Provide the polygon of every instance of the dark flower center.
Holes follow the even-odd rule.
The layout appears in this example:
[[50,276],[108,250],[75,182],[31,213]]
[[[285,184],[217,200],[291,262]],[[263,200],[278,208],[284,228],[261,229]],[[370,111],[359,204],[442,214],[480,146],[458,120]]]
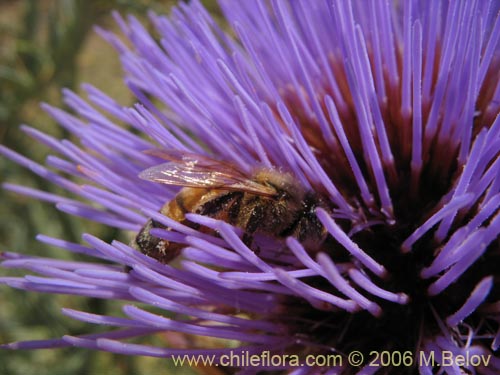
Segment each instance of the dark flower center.
[[[420,271],[432,263],[443,245],[435,241],[432,230],[414,244],[410,253],[401,252],[401,244],[435,212],[444,206],[442,199],[454,187],[464,165],[458,161],[460,145],[450,137],[438,136],[445,113],[440,113],[436,135],[433,139],[423,139],[423,164],[419,178],[414,180],[411,170],[412,134],[412,114],[402,115],[400,88],[386,87],[387,101],[379,105],[395,164],[383,166],[394,210],[392,223],[380,210],[380,201],[368,207],[361,197],[359,187],[345,153],[339,145],[327,144],[316,116],[307,114],[298,95],[293,89],[283,89],[282,96],[295,121],[299,124],[303,135],[331,180],[347,200],[361,212],[360,218],[376,223],[356,232],[350,237],[362,249],[388,270],[389,278],[382,280],[371,274],[376,284],[387,291],[406,294],[411,298],[408,304],[400,305],[363,293],[382,307],[383,315],[376,318],[367,312],[354,313],[315,310],[303,301],[291,298],[284,303],[291,331],[308,338],[305,342],[316,343],[343,353],[360,349],[367,357],[372,350],[408,351],[417,352],[423,337],[431,338],[441,333],[443,321],[462,306],[481,279],[489,275],[496,274],[500,253],[499,241],[494,242],[480,259],[445,290],[436,296],[429,296],[428,287],[436,278],[423,279]],[[370,169],[359,131],[359,122],[341,62],[332,61],[332,68],[347,106],[338,109],[338,114],[350,146],[371,191],[377,191],[374,176]],[[491,103],[500,72],[499,63],[493,63],[486,76],[477,103],[472,139],[482,128],[491,126],[500,108],[500,103]],[[478,207],[469,208],[467,214],[458,215],[449,233],[469,220],[477,213]],[[422,99],[422,126],[424,127],[431,111],[431,97]],[[328,85],[319,82],[315,90],[322,104],[326,95],[334,96]],[[339,296],[338,291],[322,281],[312,279],[309,284]],[[363,223],[339,219],[338,223],[348,231]],[[479,316],[472,314],[466,321],[475,327],[485,324]],[[499,288],[494,287],[487,300],[496,301],[500,296]],[[486,325],[477,332],[496,332],[497,328]],[[464,332],[450,330],[452,335],[461,336]],[[380,139],[375,139],[377,148],[381,148]],[[408,373],[418,373],[417,369],[407,369]],[[309,346],[307,350],[322,351]],[[327,116],[333,130],[332,119]],[[322,108],[326,115],[328,109]],[[337,263],[343,259],[334,259]]]

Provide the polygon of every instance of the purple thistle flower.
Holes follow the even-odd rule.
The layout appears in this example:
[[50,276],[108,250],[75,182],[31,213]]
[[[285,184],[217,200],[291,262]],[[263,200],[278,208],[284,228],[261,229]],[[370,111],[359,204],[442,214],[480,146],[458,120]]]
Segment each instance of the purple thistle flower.
[[[178,261],[166,265],[118,241],[108,244],[86,233],[82,245],[40,235],[38,240],[103,262],[74,262],[3,252],[3,268],[22,268],[38,275],[0,278],[1,283],[25,290],[124,300],[123,316],[105,316],[63,308],[63,314],[77,320],[112,327],[107,332],[85,336],[6,344],[3,348],[24,349],[75,346],[132,355],[167,357],[177,354],[206,354],[218,359],[234,351],[234,347],[176,349],[131,343],[129,338],[174,332],[236,341],[239,352],[308,355],[340,354],[344,360],[335,368],[278,366],[294,373],[377,374],[407,373],[492,374],[500,373],[500,292],[498,264],[500,252],[500,95],[499,4],[485,1],[404,1],[399,7],[388,1],[321,1],[221,1],[221,7],[236,36],[223,30],[197,1],[179,5],[168,18],[149,14],[160,38],[155,40],[136,19],[115,16],[128,43],[106,30],[97,30],[120,54],[126,74],[126,83],[139,102],[132,108],[124,108],[95,87],[85,86],[88,102],[65,90],[65,100],[76,116],[44,104],[44,109],[80,142],[56,139],[29,127],[21,127],[27,135],[53,149],[57,156],[49,156],[44,167],[2,146],[0,153],[68,191],[73,199],[6,183],[4,188],[55,204],[61,211],[137,234],[149,218],[161,224],[150,235],[183,245]],[[295,237],[273,239],[257,235],[251,247],[245,240],[242,229],[205,215],[187,214],[188,226],[158,212],[180,189],[139,179],[140,172],[163,161],[143,151],[155,148],[195,153],[231,163],[247,175],[260,166],[289,173],[307,190],[317,193],[327,204],[314,212],[330,236],[315,253]],[[411,352],[411,366],[398,368],[373,357],[372,351]],[[448,358],[462,355],[489,358],[489,363],[451,363]],[[348,366],[347,355],[357,350],[366,357],[361,367]],[[246,368],[255,372],[271,366]],[[368,366],[372,359],[382,367]]]

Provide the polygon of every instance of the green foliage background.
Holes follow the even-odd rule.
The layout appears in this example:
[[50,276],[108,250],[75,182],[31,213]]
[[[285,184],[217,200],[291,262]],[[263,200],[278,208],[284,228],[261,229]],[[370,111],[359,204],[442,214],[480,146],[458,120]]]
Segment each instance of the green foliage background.
[[[19,124],[28,124],[56,137],[65,138],[69,135],[39,108],[39,102],[45,102],[58,107],[64,107],[61,98],[61,90],[64,86],[80,93],[79,84],[85,81],[93,84],[125,105],[133,104],[133,99],[123,84],[120,64],[116,53],[92,31],[92,25],[97,24],[111,30],[118,29],[110,15],[112,9],[144,19],[147,10],[151,9],[159,13],[167,13],[175,1],[121,0],[0,0],[0,142],[32,159],[42,163],[49,150],[35,143],[19,130]],[[67,259],[72,255],[37,242],[34,237],[40,233],[79,243],[82,233],[89,232],[108,242],[116,238],[127,241],[124,233],[61,213],[50,205],[0,190],[0,251],[11,251]],[[120,305],[113,301],[31,293],[0,286],[0,343],[22,340],[54,338],[67,334],[73,335],[97,332],[102,328],[65,318],[60,312],[61,306],[104,314],[119,313]],[[193,369],[172,369],[169,360],[143,357],[128,357],[82,349],[71,348],[67,349],[28,351],[0,351],[0,375],[30,375],[103,374],[119,375],[193,373]],[[58,193],[57,189],[28,171],[0,157],[0,181],[21,184],[43,190]],[[0,269],[0,276],[15,276],[16,272]],[[216,6],[212,0],[203,3],[216,13]]]

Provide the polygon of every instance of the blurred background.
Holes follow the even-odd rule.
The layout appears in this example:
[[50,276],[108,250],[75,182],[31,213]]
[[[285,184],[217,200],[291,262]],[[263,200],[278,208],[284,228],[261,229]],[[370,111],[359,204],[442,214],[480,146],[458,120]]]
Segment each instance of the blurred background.
[[[61,98],[61,89],[65,87],[80,93],[80,83],[85,82],[91,83],[124,105],[130,105],[135,101],[122,83],[122,72],[117,54],[91,29],[94,24],[117,31],[117,27],[109,13],[114,9],[123,14],[133,14],[146,22],[146,11],[151,10],[161,14],[167,14],[176,1],[168,0],[0,0],[0,143],[40,163],[44,162],[49,150],[32,141],[19,130],[19,124],[27,124],[58,138],[68,138],[66,132],[40,109],[39,103],[44,102],[64,108]],[[20,196],[0,189],[0,251],[10,251],[69,260],[71,255],[35,241],[35,236],[40,233],[79,243],[82,233],[89,232],[108,242],[116,238],[126,242],[129,235],[61,213],[50,205]],[[23,340],[56,338],[66,334],[74,335],[98,332],[103,328],[78,322],[65,317],[60,313],[60,308],[65,307],[102,314],[119,314],[121,304],[103,300],[64,296],[46,295],[19,291],[0,285],[0,343]],[[32,375],[105,374],[116,375],[157,374],[193,374],[197,370],[173,368],[168,360],[145,357],[128,357],[81,349],[66,349],[27,351],[0,351],[0,375]],[[20,184],[55,193],[60,191],[28,171],[0,157],[0,181]],[[218,18],[218,10],[214,0],[201,1]],[[0,268],[0,276],[15,276],[15,272]]]

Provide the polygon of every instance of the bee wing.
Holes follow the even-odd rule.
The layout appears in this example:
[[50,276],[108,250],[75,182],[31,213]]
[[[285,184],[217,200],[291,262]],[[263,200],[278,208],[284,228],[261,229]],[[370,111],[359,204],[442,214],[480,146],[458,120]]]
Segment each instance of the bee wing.
[[146,180],[171,185],[199,188],[207,188],[242,191],[264,196],[272,196],[276,195],[276,190],[272,187],[254,181],[245,174],[237,170],[235,166],[229,163],[219,161],[200,155],[185,153],[177,151],[169,152],[153,150],[150,154],[162,157],[173,161],[151,167],[141,172],[138,177]]
[[191,165],[200,169],[205,168],[208,170],[222,171],[226,170],[231,171],[231,174],[242,179],[248,179],[248,176],[239,171],[234,164],[227,162],[217,160],[203,155],[185,152],[183,151],[174,149],[168,150],[151,149],[144,151],[147,154],[152,155],[175,163]]
[[202,155],[186,152],[181,150],[173,149],[166,150],[154,149],[149,149],[142,152],[154,156],[170,161],[174,161],[178,162],[188,160],[194,161],[203,160],[213,160],[210,158]]

